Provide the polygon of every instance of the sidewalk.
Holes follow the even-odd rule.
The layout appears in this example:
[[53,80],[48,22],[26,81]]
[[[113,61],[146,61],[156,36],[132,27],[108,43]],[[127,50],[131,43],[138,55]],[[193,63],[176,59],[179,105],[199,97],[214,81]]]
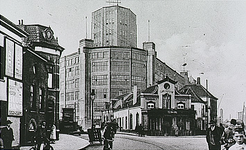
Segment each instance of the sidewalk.
[[[54,149],[55,150],[77,150],[82,149],[88,146],[90,143],[86,140],[76,136],[64,134],[60,134],[59,136],[59,140],[54,142],[56,143],[55,144],[51,144]],[[19,149],[22,150],[28,150],[32,147],[30,146],[23,146]]]

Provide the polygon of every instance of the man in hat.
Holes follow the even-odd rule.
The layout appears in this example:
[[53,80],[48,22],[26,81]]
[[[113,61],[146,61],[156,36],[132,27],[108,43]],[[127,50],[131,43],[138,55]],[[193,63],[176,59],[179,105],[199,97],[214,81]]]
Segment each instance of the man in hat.
[[207,130],[206,135],[206,139],[208,144],[209,150],[220,150],[221,148],[220,142],[221,138],[221,131],[219,127],[217,126],[216,125],[215,121],[211,120],[209,124],[210,126]]
[[11,123],[13,123],[9,120],[8,119],[6,123],[7,125],[7,126],[1,130],[1,134],[3,141],[4,149],[11,149],[12,147],[12,142],[14,139],[13,130],[10,126]]

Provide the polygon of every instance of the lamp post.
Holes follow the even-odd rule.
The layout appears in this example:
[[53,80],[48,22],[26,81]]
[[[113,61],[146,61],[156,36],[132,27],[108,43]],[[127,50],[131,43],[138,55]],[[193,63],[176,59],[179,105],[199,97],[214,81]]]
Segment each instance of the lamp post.
[[92,124],[91,125],[91,129],[93,129],[93,118],[94,120],[93,116],[94,118],[93,113],[93,105],[95,98],[95,91],[93,88],[90,95],[91,99],[91,116],[92,114],[91,119]]

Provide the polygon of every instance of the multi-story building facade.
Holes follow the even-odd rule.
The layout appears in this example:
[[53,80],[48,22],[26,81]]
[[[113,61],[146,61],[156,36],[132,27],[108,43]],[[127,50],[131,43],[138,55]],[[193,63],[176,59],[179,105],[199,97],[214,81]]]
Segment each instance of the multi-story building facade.
[[122,7],[118,5],[114,5],[116,6],[110,6],[101,8],[97,10],[92,13],[91,34],[91,36],[94,41],[94,47],[109,46],[122,46],[137,47],[137,34],[136,15],[128,8]]
[[[61,105],[60,114],[62,114],[62,108],[67,108],[71,107],[75,109],[74,113],[76,113],[76,121],[85,129],[91,127],[92,111],[94,123],[99,124],[103,121],[107,121],[110,117],[104,117],[103,111],[108,108],[108,106],[113,104],[112,99],[120,95],[130,93],[135,85],[138,87],[137,91],[140,92],[151,86],[155,85],[157,81],[164,79],[167,76],[178,82],[174,85],[177,90],[181,89],[184,85],[189,84],[188,73],[186,72],[179,73],[157,58],[157,53],[153,42],[143,42],[143,48],[136,48],[135,44],[130,44],[126,42],[117,42],[122,37],[121,30],[122,25],[127,31],[126,32],[134,35],[130,36],[128,35],[123,38],[136,44],[135,27],[136,17],[129,9],[117,5],[115,6],[104,7],[92,13],[92,39],[84,39],[79,42],[79,51],[61,58],[61,74],[60,78],[61,86]],[[91,99],[91,91],[95,92],[95,99]],[[109,34],[109,29],[113,29],[113,34]],[[123,23],[124,18],[127,23]]]
[[12,22],[0,14],[0,88],[1,92],[0,97],[0,110],[1,114],[0,125],[5,127],[7,119],[8,120],[12,121],[11,127],[13,128],[14,134],[14,140],[12,144],[16,148],[20,146],[21,136],[20,126],[22,117],[24,112],[23,109],[23,88],[24,90],[23,83],[23,50],[24,48],[22,44],[22,39],[27,37],[29,35],[20,29]]
[[19,23],[18,27],[29,34],[23,40],[23,44],[25,45],[24,70],[25,79],[24,88],[24,96],[25,100],[24,105],[25,111],[22,119],[21,127],[23,135],[23,144],[24,144],[33,139],[30,139],[32,132],[36,130],[41,121],[46,121],[49,129],[54,125],[59,129],[59,97],[60,93],[59,84],[59,63],[60,57],[64,49],[58,43],[58,37],[55,38],[53,30],[49,27],[37,24],[31,25],[24,25],[22,19]]

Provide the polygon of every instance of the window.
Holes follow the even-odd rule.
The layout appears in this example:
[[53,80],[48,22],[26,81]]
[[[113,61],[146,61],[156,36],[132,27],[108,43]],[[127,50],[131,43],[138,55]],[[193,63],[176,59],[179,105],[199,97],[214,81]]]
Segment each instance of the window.
[[163,103],[162,101],[163,104],[163,108],[170,109],[171,109],[171,96],[172,95],[167,94],[163,95]]
[[179,109],[184,109],[185,108],[185,104],[181,102],[180,103],[179,102],[177,106],[178,108]]
[[79,91],[75,91],[75,100],[78,100],[79,98]]
[[152,109],[155,108],[155,103],[153,102],[148,102],[147,105],[148,109]]
[[75,75],[79,75],[79,66],[76,66],[75,69]]
[[137,113],[136,116],[136,125],[139,125],[139,113]]
[[133,129],[133,116],[134,115],[130,114],[130,129]]
[[79,86],[79,78],[75,79],[75,88],[78,88]]
[[34,103],[34,88],[32,84],[30,87],[30,107],[33,108],[35,104]]
[[42,110],[44,110],[44,92],[42,88],[39,88],[39,108]]
[[107,89],[103,89],[103,98],[107,98]]

